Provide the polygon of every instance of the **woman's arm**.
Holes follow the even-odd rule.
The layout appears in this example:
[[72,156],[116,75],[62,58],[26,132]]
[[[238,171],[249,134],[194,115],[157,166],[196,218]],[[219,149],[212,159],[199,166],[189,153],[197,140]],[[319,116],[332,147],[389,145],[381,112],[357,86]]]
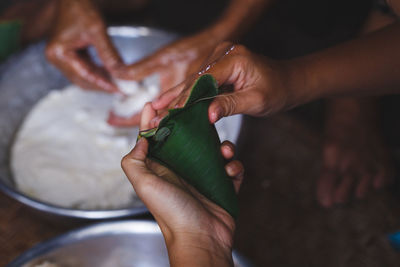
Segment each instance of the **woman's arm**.
[[[232,85],[235,90],[231,93],[222,95],[213,101],[209,109],[209,116],[212,123],[225,116],[241,113],[256,116],[263,116],[278,112],[316,99],[337,96],[376,95],[395,93],[400,91],[400,22],[396,22],[382,29],[372,33],[327,49],[298,58],[281,61],[272,60],[261,55],[254,54],[242,46],[225,43],[216,48],[206,64],[200,69],[199,74],[209,73],[215,76],[220,86]],[[190,86],[196,77],[191,77],[178,86],[166,92],[153,102],[153,107],[159,112],[158,121],[166,114],[164,110],[170,107],[182,106],[187,99]]]
[[290,87],[298,103],[303,103],[315,99],[334,96],[369,95],[379,95],[383,94],[396,93],[400,91],[400,23],[397,22],[379,31],[373,33],[322,51],[286,62],[291,75],[287,78],[290,80]]

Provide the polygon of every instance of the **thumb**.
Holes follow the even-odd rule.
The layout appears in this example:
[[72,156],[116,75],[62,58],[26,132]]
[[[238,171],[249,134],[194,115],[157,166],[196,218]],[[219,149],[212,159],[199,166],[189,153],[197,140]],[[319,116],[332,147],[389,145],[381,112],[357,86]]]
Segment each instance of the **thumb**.
[[140,138],[136,144],[134,148],[127,156],[129,158],[136,161],[140,161],[144,163],[145,160],[147,156],[148,150],[148,140],[147,142],[146,138]]
[[113,74],[116,78],[130,80],[134,80],[138,81],[142,80],[146,77],[156,72],[160,72],[163,68],[163,66],[159,60],[158,55],[152,55],[139,61],[127,66],[122,66],[116,70],[113,71]]
[[230,116],[235,114],[244,113],[247,109],[246,110],[247,103],[252,103],[251,97],[251,93],[242,91],[238,91],[233,93],[218,95],[209,106],[208,113],[210,123],[214,123],[224,117]]
[[95,37],[93,41],[93,44],[96,48],[99,57],[103,63],[105,68],[109,71],[115,70],[114,69],[124,65],[122,60],[117,50],[110,39],[106,31],[106,29],[103,30],[103,31],[95,35]]
[[145,161],[147,156],[148,150],[148,141],[144,138],[138,139],[138,141],[133,150],[122,159],[121,165],[126,175],[130,181],[134,186],[142,177],[146,176],[151,172],[147,169]]

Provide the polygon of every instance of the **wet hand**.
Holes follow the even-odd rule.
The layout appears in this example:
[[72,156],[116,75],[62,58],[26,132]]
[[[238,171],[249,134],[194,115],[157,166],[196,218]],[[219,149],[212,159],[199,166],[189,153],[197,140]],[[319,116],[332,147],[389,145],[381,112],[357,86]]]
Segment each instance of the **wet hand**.
[[150,56],[143,59],[125,68],[121,68],[115,72],[116,76],[122,79],[133,80],[139,81],[152,74],[157,73],[160,75],[161,85],[161,93],[183,81],[187,75],[196,71],[213,50],[218,43],[212,31],[207,31],[207,30],[200,33],[174,42],[160,49]]
[[[90,0],[59,0],[57,14],[54,30],[46,49],[47,58],[56,66],[73,82],[84,88],[104,91],[109,92],[117,92],[118,88],[112,81],[110,73],[123,65],[122,61],[107,34],[106,26],[103,21],[97,10]],[[95,47],[97,54],[103,63],[104,67],[97,66],[90,58],[87,52],[87,48],[91,46]]]
[[[135,80],[139,81],[154,73],[158,73],[160,76],[161,93],[182,82],[186,77],[199,69],[202,64],[213,50],[217,44],[217,39],[212,31],[210,30],[177,41],[159,50],[150,56],[138,62],[126,67],[120,68],[113,73],[120,79]],[[108,121],[111,125],[125,127],[138,125],[140,120],[140,114],[135,114],[131,117],[125,118],[119,117],[114,114],[110,114]]]
[[230,43],[223,43],[216,48],[211,56],[198,72],[190,77],[184,82],[162,94],[159,98],[152,103],[153,108],[158,111],[158,115],[154,121],[152,126],[156,125],[167,113],[167,109],[181,107],[185,104],[190,92],[191,87],[196,79],[201,75],[207,73],[213,75],[216,79],[220,88],[232,87],[233,91],[221,94],[214,99],[209,108],[209,118],[211,123],[214,123],[223,117],[241,113],[256,116],[264,116],[286,108],[291,105],[291,96],[290,87],[286,79],[289,75],[285,65],[280,62],[274,61],[253,53],[243,46]]

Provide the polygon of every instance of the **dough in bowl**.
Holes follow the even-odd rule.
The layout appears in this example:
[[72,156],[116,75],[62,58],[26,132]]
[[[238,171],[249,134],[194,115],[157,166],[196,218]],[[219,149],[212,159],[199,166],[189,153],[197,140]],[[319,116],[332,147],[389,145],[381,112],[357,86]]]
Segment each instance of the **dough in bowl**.
[[[11,153],[11,167],[17,188],[30,197],[59,206],[82,209],[109,209],[126,207],[137,201],[132,187],[120,167],[121,158],[133,148],[138,132],[138,128],[120,129],[108,125],[106,121],[108,114],[120,97],[98,92],[83,90],[76,86],[72,85],[64,89],[52,91],[33,108],[26,118],[17,134]],[[135,104],[134,110],[140,110],[146,101],[153,97],[149,95],[147,99]]]

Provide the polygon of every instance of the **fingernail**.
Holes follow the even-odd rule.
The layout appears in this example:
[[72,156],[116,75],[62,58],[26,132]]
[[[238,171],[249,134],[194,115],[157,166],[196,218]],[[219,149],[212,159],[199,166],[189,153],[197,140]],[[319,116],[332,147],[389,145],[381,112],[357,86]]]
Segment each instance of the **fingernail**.
[[227,165],[229,166],[226,166],[226,171],[229,176],[233,176],[234,174],[234,170],[231,166]]
[[211,122],[214,123],[219,119],[222,113],[222,111],[220,107],[217,107],[214,112],[211,113]]
[[217,114],[214,112],[213,111],[210,115],[211,124],[212,123],[214,123],[215,122],[217,118]]
[[222,115],[222,111],[221,107],[217,107],[215,112],[216,120],[216,121],[220,119]]

